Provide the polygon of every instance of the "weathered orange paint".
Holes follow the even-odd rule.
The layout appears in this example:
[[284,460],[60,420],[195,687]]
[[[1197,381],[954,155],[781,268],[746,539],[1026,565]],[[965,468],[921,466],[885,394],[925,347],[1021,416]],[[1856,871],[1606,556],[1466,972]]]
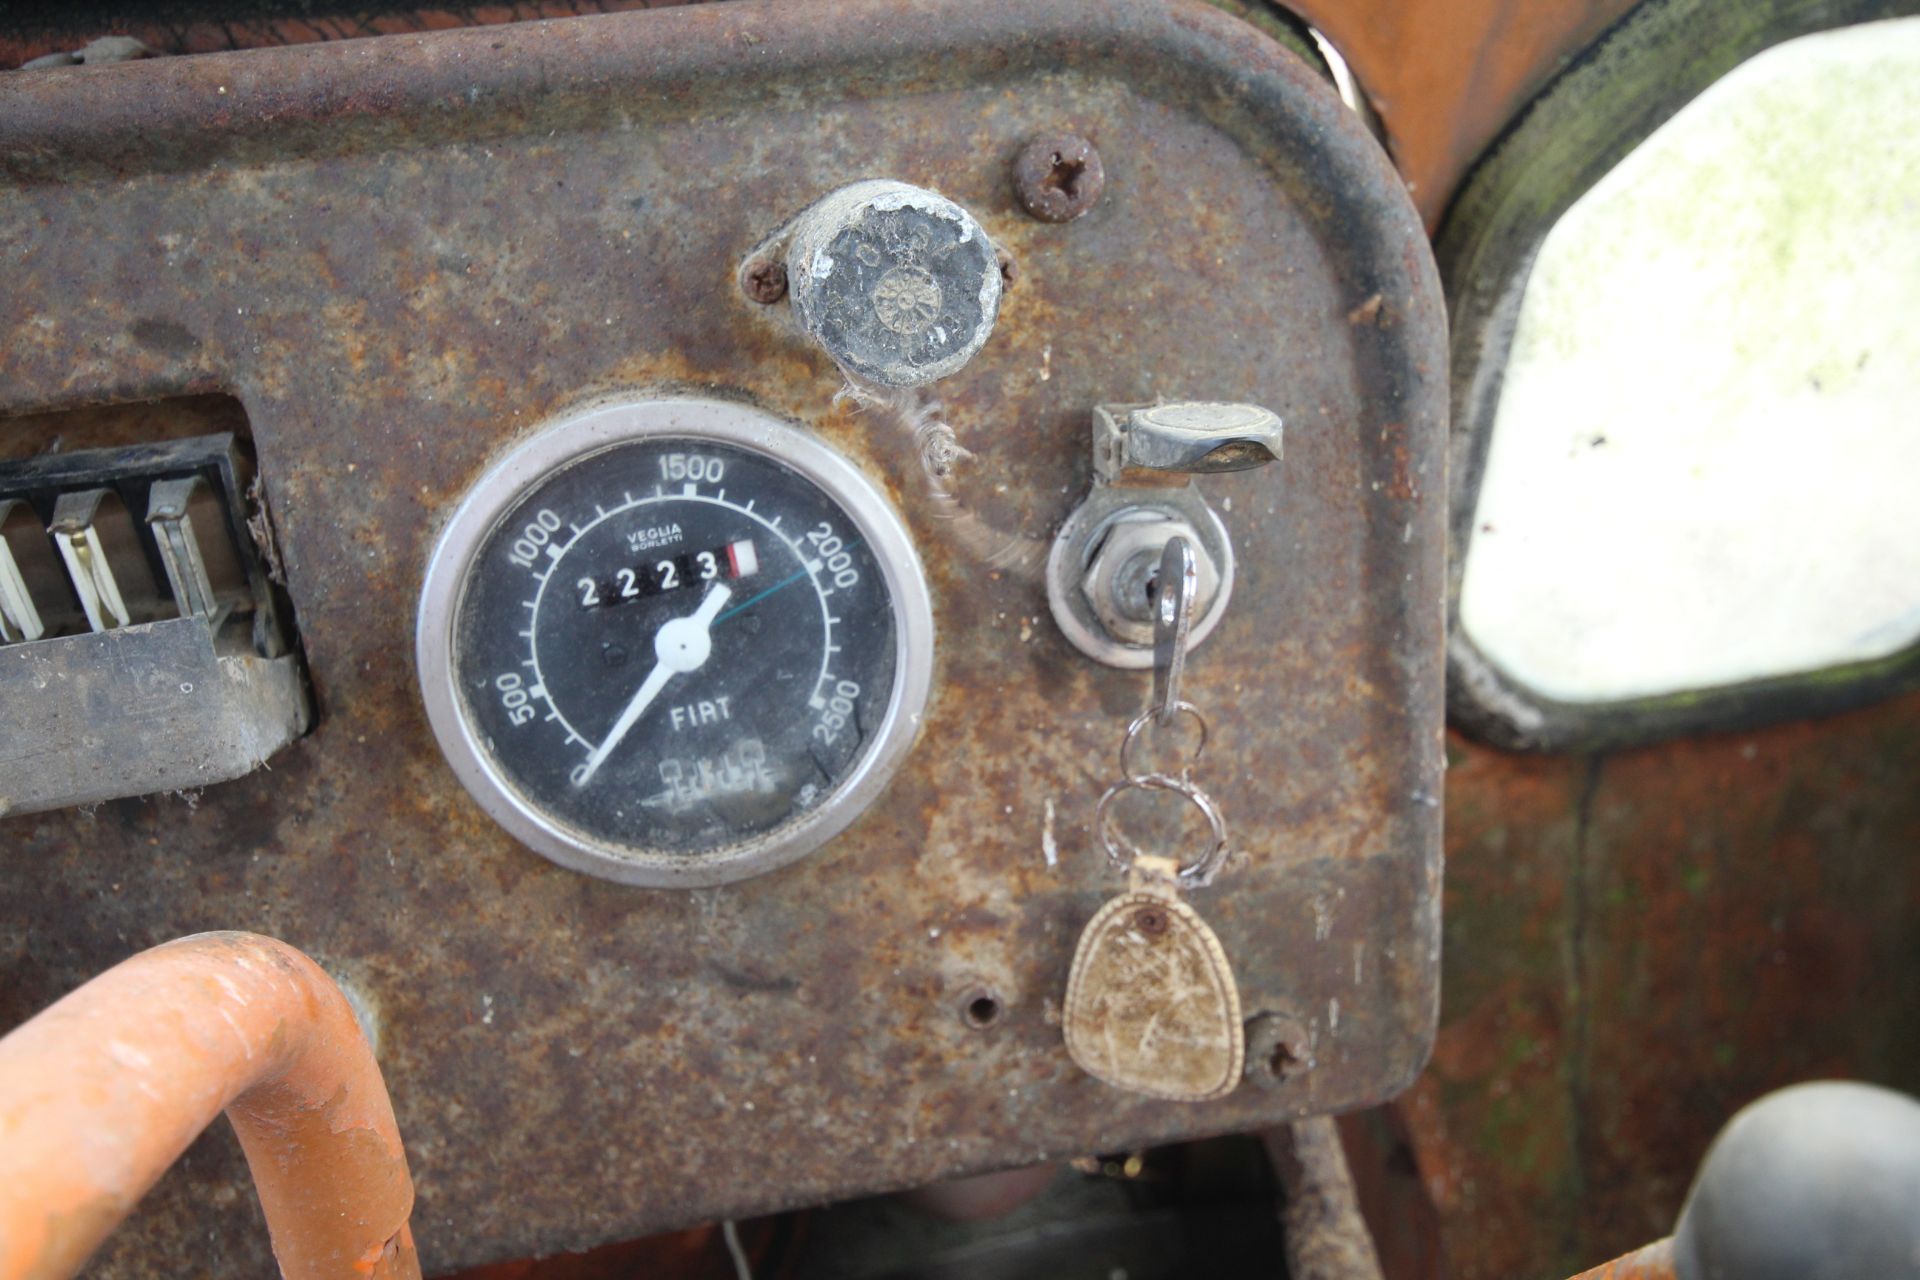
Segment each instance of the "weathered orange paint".
[[1675,1280],[1675,1273],[1671,1239],[1664,1239],[1576,1276],[1571,1280]]
[[1577,53],[1631,8],[1638,0],[1565,0],[1555,3],[1514,4],[1511,0],[1289,0],[1289,5],[1323,33],[1346,60],[1386,131],[1389,148],[1428,227],[1436,226],[1457,184],[1480,154],[1520,110]]
[[138,954],[66,996],[0,1041],[0,1280],[51,1280],[72,1275],[200,1132],[225,1110],[247,1156],[285,1280],[418,1280],[420,1270],[408,1226],[414,1193],[391,1105],[370,1047],[344,995],[311,959],[274,939],[246,933],[208,933],[185,938]]

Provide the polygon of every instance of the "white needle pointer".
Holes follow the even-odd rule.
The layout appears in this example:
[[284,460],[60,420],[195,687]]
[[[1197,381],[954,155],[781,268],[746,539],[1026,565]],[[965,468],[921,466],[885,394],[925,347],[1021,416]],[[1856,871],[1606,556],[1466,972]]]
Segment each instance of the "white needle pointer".
[[585,786],[675,674],[694,672],[704,665],[711,651],[710,629],[716,616],[731,598],[732,589],[716,582],[692,615],[667,621],[655,635],[656,664],[622,712],[607,736],[590,754],[574,786]]

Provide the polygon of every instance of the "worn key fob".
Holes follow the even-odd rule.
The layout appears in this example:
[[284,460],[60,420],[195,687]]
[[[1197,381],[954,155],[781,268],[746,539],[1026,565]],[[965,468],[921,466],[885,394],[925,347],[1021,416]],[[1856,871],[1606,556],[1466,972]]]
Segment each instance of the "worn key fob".
[[1228,958],[1212,929],[1178,894],[1172,859],[1137,858],[1128,891],[1106,903],[1082,932],[1070,975],[1063,1020],[1067,1049],[1076,1063],[1093,1076],[1118,1088],[1175,1101],[1204,1101],[1229,1094],[1242,1077],[1245,1053],[1240,1002]]

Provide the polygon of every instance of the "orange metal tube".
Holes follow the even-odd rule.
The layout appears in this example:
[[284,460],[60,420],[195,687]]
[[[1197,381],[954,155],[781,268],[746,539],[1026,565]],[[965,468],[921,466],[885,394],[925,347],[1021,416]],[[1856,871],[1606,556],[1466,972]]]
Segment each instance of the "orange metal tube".
[[310,958],[278,941],[247,933],[211,933],[184,938],[137,955],[76,990],[0,1040],[0,1280],[54,1280],[72,1275],[196,1136],[225,1110],[244,1148],[285,1280],[417,1280],[421,1273],[408,1226],[414,1193],[391,1105],[369,1046],[343,994]]
[[1676,1280],[1673,1257],[1673,1242],[1670,1238],[1662,1240],[1576,1276],[1571,1280]]

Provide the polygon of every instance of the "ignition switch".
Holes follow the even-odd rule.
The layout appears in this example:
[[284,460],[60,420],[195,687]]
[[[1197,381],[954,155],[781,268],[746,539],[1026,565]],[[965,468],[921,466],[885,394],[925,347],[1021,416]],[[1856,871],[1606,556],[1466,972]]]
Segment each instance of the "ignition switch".
[[1172,404],[1097,406],[1092,417],[1094,488],[1061,528],[1050,553],[1047,576],[1049,600],[1056,623],[1081,652],[1109,666],[1139,669],[1152,665],[1154,579],[1164,546],[1174,537],[1183,537],[1193,549],[1197,579],[1191,645],[1203,641],[1226,611],[1234,576],[1234,553],[1225,525],[1192,484],[1193,475],[1250,469],[1280,459],[1283,427],[1277,415],[1256,405],[1184,401]]

